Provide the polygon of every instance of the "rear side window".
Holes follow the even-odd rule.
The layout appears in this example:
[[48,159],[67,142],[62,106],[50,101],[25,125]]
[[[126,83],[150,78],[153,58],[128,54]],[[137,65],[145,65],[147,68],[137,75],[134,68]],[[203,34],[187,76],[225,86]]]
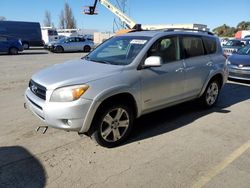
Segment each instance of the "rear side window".
[[207,54],[211,54],[216,53],[217,49],[216,40],[217,39],[213,38],[204,37],[203,39],[205,47]]
[[184,58],[188,58],[193,57],[204,55],[204,50],[203,46],[202,39],[198,37],[186,36],[185,35],[182,39],[182,46],[183,54]]

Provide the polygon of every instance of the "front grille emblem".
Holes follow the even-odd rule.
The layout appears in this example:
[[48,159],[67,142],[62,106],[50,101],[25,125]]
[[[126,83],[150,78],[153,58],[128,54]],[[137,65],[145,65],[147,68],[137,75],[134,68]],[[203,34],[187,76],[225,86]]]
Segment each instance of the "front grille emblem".
[[33,85],[32,84],[31,89],[34,93],[37,93],[38,88],[36,87],[38,86]]

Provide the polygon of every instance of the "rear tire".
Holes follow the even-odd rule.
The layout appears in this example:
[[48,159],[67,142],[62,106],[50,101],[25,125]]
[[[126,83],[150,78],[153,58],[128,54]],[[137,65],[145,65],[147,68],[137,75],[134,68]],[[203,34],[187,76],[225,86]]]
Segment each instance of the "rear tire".
[[92,139],[96,141],[99,145],[110,148],[114,147],[119,145],[126,140],[130,133],[131,132],[134,120],[134,115],[132,111],[128,106],[120,104],[115,104],[113,105],[107,106],[96,113],[98,113],[96,117],[93,122],[94,130],[93,134],[91,136]]
[[88,46],[84,46],[83,51],[86,52],[90,52],[91,48],[91,47],[87,45]]
[[220,85],[218,81],[216,80],[211,80],[207,86],[206,89],[200,99],[201,103],[202,103],[203,107],[207,108],[211,108],[212,107],[217,103],[220,91],[221,86]]
[[14,47],[11,47],[9,50],[9,54],[12,55],[17,55],[18,53],[18,49]]

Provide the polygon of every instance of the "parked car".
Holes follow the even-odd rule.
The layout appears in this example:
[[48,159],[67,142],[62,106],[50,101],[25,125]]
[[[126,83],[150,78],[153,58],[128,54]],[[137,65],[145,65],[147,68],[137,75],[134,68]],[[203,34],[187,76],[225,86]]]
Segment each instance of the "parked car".
[[50,43],[47,48],[53,52],[59,53],[66,52],[79,51],[88,52],[92,49],[94,45],[93,41],[87,40],[83,37],[66,37],[54,42]]
[[19,54],[18,53],[19,51],[23,51],[23,47],[21,42],[22,41],[16,38],[13,38],[13,37],[0,35],[0,52],[3,53],[7,53],[13,55]]
[[227,63],[229,70],[229,78],[231,78],[243,80],[250,80],[250,45],[248,45],[240,49],[229,57],[227,61]]
[[58,43],[58,41],[64,38],[65,38],[65,36],[59,35],[58,35],[57,39],[51,41],[44,44],[44,48],[48,50],[52,50],[52,46],[55,47],[53,45],[57,43]]
[[246,39],[248,38],[244,39],[234,39],[230,40],[223,46],[223,50],[225,55],[228,56],[232,55],[232,53],[237,52],[237,50],[245,46],[246,45],[250,44],[250,39]]
[[229,39],[227,38],[220,38],[221,46],[223,46],[227,43]]
[[[113,147],[118,145],[125,141],[132,129],[133,125],[134,119],[147,113],[194,99],[199,99],[201,103],[206,107],[211,107],[217,102],[220,90],[227,80],[228,72],[225,58],[218,38],[209,32],[178,30],[170,29],[172,30],[145,31],[135,32],[113,37],[100,45],[86,56],[81,59],[75,61],[57,65],[42,70],[32,76],[25,94],[25,105],[48,126],[69,131],[75,131],[81,134],[86,134],[90,136],[101,145],[107,147]],[[128,46],[120,47],[121,43]]]
[[12,36],[12,37],[20,39],[22,43],[24,49],[29,49],[30,46],[43,46],[40,24],[36,22],[29,22],[11,21],[0,21],[0,35],[5,35]]

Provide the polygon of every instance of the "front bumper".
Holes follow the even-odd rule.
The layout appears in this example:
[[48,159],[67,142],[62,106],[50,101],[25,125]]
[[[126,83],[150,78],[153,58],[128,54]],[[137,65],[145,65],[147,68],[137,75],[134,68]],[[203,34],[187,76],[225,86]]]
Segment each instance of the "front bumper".
[[239,68],[236,66],[231,65],[230,67],[229,65],[229,78],[244,80],[250,80],[250,67],[247,67]]
[[46,101],[38,97],[35,94],[34,95],[28,87],[25,93],[25,97],[26,107],[41,120],[48,126],[51,127],[65,130],[70,131],[80,131],[82,127],[88,111],[92,103],[92,100],[83,99],[81,98],[78,100],[70,102],[52,102]]

